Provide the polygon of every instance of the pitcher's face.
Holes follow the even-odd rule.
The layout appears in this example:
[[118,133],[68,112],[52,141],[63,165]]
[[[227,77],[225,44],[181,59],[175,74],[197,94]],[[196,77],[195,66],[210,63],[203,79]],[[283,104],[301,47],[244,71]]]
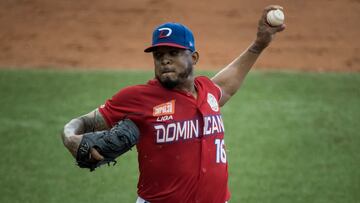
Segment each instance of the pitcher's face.
[[193,68],[194,60],[198,61],[197,60],[197,53],[189,50],[178,48],[172,47],[162,46],[156,48],[153,52],[153,56],[155,68],[155,75],[159,82],[166,88],[171,89],[184,83],[193,73]]

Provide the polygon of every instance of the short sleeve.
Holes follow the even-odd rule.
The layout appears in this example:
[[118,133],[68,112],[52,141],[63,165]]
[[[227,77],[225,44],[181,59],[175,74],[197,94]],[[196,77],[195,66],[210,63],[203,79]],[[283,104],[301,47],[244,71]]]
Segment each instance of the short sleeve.
[[128,87],[121,90],[117,93],[110,99],[106,100],[104,104],[99,107],[99,111],[105,119],[107,123],[109,126],[113,126],[119,121],[127,117],[131,118],[132,117],[138,113],[139,101],[136,97],[137,96],[139,91],[137,90],[136,86],[130,86],[132,87]]
[[210,79],[208,77],[204,76],[199,76],[198,78],[197,76],[197,80],[201,83],[204,84],[205,88],[213,94],[214,94],[214,95],[219,102],[222,96],[222,92],[221,88]]
[[220,86],[217,85],[217,84],[210,80],[214,85],[216,87],[218,94],[218,101],[220,101],[222,97],[223,93],[222,92],[222,88],[221,90]]

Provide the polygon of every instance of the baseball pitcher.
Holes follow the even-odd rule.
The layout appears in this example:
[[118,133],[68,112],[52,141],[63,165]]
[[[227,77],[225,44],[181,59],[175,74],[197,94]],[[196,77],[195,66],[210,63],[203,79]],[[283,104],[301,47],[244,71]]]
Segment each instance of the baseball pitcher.
[[138,197],[137,202],[160,203],[224,203],[230,200],[230,191],[228,185],[228,166],[225,142],[225,130],[220,108],[237,92],[245,77],[261,53],[270,43],[275,33],[285,30],[285,24],[272,26],[266,22],[266,15],[270,10],[283,9],[278,6],[270,6],[265,8],[258,24],[256,39],[244,52],[210,79],[204,76],[194,76],[193,70],[199,59],[199,54],[196,50],[194,37],[192,31],[187,27],[178,23],[165,23],[155,28],[152,37],[152,45],[144,50],[151,53],[154,61],[155,77],[146,83],[123,88],[99,107],[87,114],[73,119],[65,125],[62,135],[64,145],[76,159],[79,166],[93,170],[103,164],[111,164],[116,162],[116,158],[136,145],[138,155],[139,177],[137,189]]

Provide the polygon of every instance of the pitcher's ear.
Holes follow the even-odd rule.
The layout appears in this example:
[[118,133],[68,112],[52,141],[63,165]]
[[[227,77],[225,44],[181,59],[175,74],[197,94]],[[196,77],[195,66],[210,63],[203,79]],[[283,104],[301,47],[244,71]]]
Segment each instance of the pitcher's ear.
[[192,53],[192,59],[193,63],[192,64],[194,65],[198,62],[199,58],[199,53],[195,51]]

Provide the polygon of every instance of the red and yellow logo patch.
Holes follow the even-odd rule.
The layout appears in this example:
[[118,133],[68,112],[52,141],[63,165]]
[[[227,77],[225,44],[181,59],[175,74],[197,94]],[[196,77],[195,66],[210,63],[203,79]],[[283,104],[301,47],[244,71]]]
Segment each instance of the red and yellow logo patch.
[[158,116],[171,115],[175,113],[175,100],[171,100],[171,101],[158,105],[154,107],[153,108],[153,116]]

